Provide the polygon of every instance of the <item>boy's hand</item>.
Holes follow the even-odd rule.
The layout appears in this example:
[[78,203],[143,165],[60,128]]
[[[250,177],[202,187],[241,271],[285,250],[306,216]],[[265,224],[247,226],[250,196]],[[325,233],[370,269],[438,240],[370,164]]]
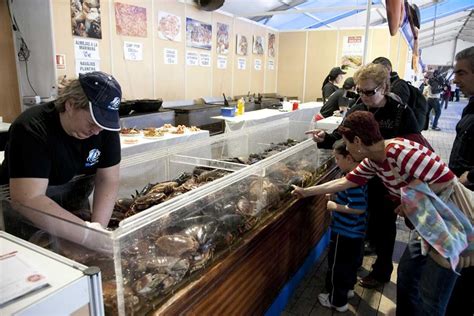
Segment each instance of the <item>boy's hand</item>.
[[293,189],[291,192],[292,195],[299,199],[299,198],[303,198],[306,197],[305,189],[301,187],[295,186],[297,185],[292,185]]
[[337,204],[333,201],[328,201],[327,204],[327,209],[330,211],[335,211],[337,208]]

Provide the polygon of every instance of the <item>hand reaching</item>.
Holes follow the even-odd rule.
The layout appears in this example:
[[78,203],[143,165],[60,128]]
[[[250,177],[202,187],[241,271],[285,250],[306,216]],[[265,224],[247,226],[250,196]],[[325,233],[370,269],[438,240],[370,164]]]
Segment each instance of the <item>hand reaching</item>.
[[86,228],[84,230],[84,236],[81,244],[86,247],[93,250],[104,253],[111,254],[113,250],[112,241],[111,237],[108,235],[110,232],[102,227],[101,223],[95,222],[90,222],[86,221],[85,224]]
[[316,143],[323,142],[324,140],[326,135],[324,131],[320,129],[313,129],[315,130],[310,130],[305,132],[306,136],[307,135],[311,134],[312,135],[313,141],[318,142]]
[[299,198],[303,198],[307,196],[305,192],[305,189],[301,187],[295,186],[297,185],[292,185],[293,189],[291,192],[292,195],[299,199]]

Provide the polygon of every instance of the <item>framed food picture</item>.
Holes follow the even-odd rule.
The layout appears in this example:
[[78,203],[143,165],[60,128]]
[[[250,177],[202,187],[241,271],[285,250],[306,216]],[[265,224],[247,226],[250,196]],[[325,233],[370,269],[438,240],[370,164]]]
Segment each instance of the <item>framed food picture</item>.
[[263,37],[262,36],[254,35],[253,38],[253,48],[252,50],[253,54],[262,55],[264,54],[263,39]]
[[217,34],[216,39],[217,53],[220,54],[228,54],[229,46],[229,25],[217,22]]
[[237,34],[236,37],[236,54],[242,56],[246,56],[248,52],[248,41],[246,36]]
[[179,16],[168,13],[167,12],[159,11],[158,16],[158,34],[159,38],[166,40],[173,41],[181,41],[181,19]]
[[130,36],[141,37],[147,37],[147,19],[146,8],[122,3],[115,2],[114,7],[115,5],[115,11],[116,31],[118,35]]
[[70,0],[70,7],[71,19],[72,35],[75,36],[86,37],[100,39],[102,38],[101,27],[101,11],[100,0],[90,1],[76,1]]
[[196,20],[186,17],[186,45],[189,47],[199,48],[200,49],[211,50],[212,42],[212,25]]
[[268,57],[274,58],[275,56],[275,45],[276,37],[274,33],[268,33]]

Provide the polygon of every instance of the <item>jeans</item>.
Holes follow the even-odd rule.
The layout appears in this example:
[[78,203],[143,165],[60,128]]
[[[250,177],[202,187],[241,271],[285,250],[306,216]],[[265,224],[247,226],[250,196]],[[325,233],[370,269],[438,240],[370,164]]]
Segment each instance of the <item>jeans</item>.
[[428,256],[421,255],[421,242],[418,238],[418,234],[414,233],[400,260],[397,276],[397,306],[396,315],[403,316],[408,315],[421,316],[443,316],[445,312],[458,275],[451,270],[440,266]]
[[428,114],[427,112],[428,118],[427,122],[429,122],[430,114],[432,109],[434,110],[435,114],[432,124],[432,128],[436,128],[438,124],[439,117],[441,116],[441,103],[439,98],[428,98],[427,100],[428,110]]

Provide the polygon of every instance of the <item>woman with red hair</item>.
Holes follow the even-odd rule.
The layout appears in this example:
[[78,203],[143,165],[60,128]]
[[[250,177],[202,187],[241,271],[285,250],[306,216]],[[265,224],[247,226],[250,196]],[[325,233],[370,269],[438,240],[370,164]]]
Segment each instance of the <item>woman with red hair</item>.
[[[366,184],[372,178],[377,176],[388,190],[391,199],[399,205],[395,211],[401,216],[409,215],[410,220],[417,220],[414,224],[419,235],[431,245],[429,256],[421,255],[421,242],[418,236],[411,241],[400,260],[398,271],[397,292],[397,315],[444,315],[448,301],[458,275],[455,270],[470,264],[465,258],[474,258],[472,250],[472,224],[460,219],[467,229],[461,230],[460,239],[453,240],[459,235],[451,234],[444,239],[451,247],[440,248],[435,244],[441,239],[436,239],[431,243],[430,235],[441,238],[445,232],[433,229],[439,220],[430,223],[424,216],[427,209],[423,206],[404,203],[400,204],[402,192],[407,192],[411,189],[416,191],[421,184],[428,184],[433,194],[438,196],[453,185],[456,178],[439,156],[425,146],[403,138],[384,139],[380,131],[379,124],[372,113],[365,111],[356,111],[347,116],[338,129],[342,136],[349,152],[360,164],[352,171],[342,178],[319,185],[307,188],[296,187],[292,193],[299,198],[304,197],[338,192]],[[452,269],[439,265],[440,254],[450,259]],[[443,223],[449,228],[451,223],[446,219]],[[458,260],[460,264],[456,267]]]

